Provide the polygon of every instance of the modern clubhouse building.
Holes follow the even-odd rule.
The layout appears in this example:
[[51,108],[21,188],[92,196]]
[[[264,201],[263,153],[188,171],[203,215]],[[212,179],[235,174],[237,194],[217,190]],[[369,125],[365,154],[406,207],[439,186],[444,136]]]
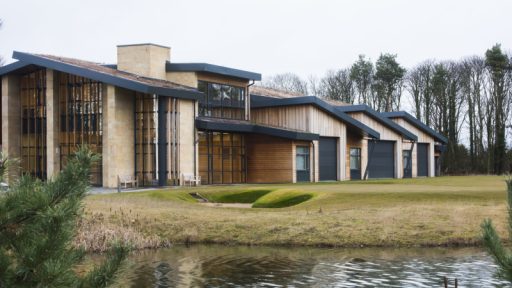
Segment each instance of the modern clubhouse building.
[[261,79],[261,74],[204,63],[176,63],[171,61],[169,47],[151,44],[117,46],[117,64],[107,65],[56,56],[15,52],[12,57],[19,61],[0,67],[1,103],[1,147],[5,154],[21,159],[22,170],[44,180],[56,175],[79,145],[86,144],[102,156],[102,161],[94,167],[91,180],[94,185],[117,188],[119,177],[137,177],[140,186],[183,185],[184,175],[201,176],[202,184],[310,182],[381,178],[431,177],[439,174],[441,150],[447,139],[406,112],[379,113],[364,105],[353,105],[323,100],[314,96],[294,96],[283,92],[252,86]]

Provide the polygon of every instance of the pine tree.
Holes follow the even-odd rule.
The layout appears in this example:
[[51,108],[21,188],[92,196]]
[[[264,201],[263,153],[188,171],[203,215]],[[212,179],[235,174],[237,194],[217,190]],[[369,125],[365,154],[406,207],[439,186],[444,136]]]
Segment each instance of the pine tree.
[[[502,278],[512,282],[512,252],[504,247],[490,219],[486,219],[482,224],[483,239],[484,245],[488,250],[498,266],[498,275]],[[512,240],[512,178],[510,175],[506,181],[507,185],[508,215],[508,225],[509,239]]]
[[[29,176],[21,176],[8,191],[0,195],[0,287],[105,287],[113,282],[128,252],[128,247],[116,243],[108,253],[107,260],[101,265],[94,268],[85,275],[78,275],[74,268],[83,260],[84,254],[82,250],[74,248],[71,243],[76,232],[76,222],[82,214],[82,201],[85,196],[89,186],[89,173],[91,164],[99,160],[99,156],[92,153],[89,149],[82,147],[70,160],[64,169],[57,177],[46,182],[41,181]],[[0,164],[9,162],[0,160]],[[7,171],[4,166],[0,171]]]

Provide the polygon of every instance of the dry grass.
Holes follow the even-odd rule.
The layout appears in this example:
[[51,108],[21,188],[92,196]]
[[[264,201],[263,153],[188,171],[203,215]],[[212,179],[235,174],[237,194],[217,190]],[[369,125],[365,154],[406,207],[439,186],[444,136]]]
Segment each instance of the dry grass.
[[[210,243],[262,245],[361,246],[419,246],[474,245],[479,244],[480,224],[484,218],[492,218],[502,236],[506,234],[506,188],[502,177],[490,176],[471,176],[467,177],[445,177],[421,179],[307,184],[212,186],[173,189],[140,193],[127,193],[89,196],[86,200],[86,216],[80,228],[79,242],[92,250],[101,250],[109,240],[121,238],[131,240],[137,248],[157,247],[171,243]],[[198,204],[189,196],[188,192],[198,192],[204,195],[219,193],[237,193],[256,189],[268,189],[273,191],[263,197],[281,194],[286,190],[298,193],[310,193],[315,195],[312,199],[295,206],[277,209],[259,208],[248,209],[209,207]]]

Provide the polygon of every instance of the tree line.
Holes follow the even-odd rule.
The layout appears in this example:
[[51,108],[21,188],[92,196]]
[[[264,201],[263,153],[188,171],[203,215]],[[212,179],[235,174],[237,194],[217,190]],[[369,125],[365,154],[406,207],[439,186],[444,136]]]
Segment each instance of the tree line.
[[385,112],[400,110],[403,103],[408,102],[411,106],[408,110],[418,119],[448,138],[442,169],[445,174],[468,174],[472,173],[499,174],[512,172],[512,148],[510,144],[512,137],[511,113],[512,101],[512,55],[503,52],[500,44],[496,44],[483,54],[450,61],[427,60],[409,69],[405,68],[397,62],[397,54],[381,54],[375,63],[370,59],[362,55],[349,67],[329,71],[321,78],[311,77],[304,79],[292,73],[279,74],[264,80],[261,85],[266,87],[289,91],[301,95],[314,95],[331,100],[337,100],[352,104],[365,104],[378,111]]

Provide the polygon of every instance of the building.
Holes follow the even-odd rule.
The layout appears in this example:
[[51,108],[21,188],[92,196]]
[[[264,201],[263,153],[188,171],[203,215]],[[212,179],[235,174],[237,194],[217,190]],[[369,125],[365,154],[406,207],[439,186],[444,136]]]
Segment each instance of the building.
[[382,114],[360,105],[340,105],[326,102],[314,96],[299,97],[276,91],[261,93],[262,89],[254,89],[253,83],[262,79],[260,74],[206,63],[175,63],[171,61],[169,47],[152,44],[118,45],[116,64],[106,65],[75,59],[46,55],[14,52],[13,57],[18,61],[0,68],[1,86],[1,137],[2,150],[11,156],[20,158],[23,171],[43,179],[54,177],[66,164],[67,158],[80,145],[85,144],[102,155],[102,162],[92,169],[92,183],[99,186],[117,187],[119,175],[137,176],[140,185],[149,186],[183,185],[183,174],[201,175],[203,184],[254,183],[266,183],[360,179],[374,178],[434,176],[441,149],[436,148],[446,143],[446,139],[405,112]]

